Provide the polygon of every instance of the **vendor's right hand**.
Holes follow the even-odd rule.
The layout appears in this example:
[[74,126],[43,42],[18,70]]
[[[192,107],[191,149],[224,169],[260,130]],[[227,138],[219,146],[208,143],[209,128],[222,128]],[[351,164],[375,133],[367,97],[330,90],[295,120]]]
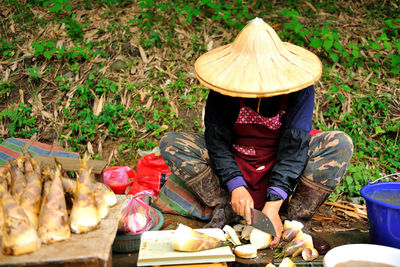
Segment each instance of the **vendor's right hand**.
[[250,194],[247,189],[243,186],[241,186],[234,189],[231,194],[231,203],[230,203],[234,212],[235,212],[239,215],[245,218],[247,223],[251,225],[251,212],[250,208],[254,208],[254,202]]

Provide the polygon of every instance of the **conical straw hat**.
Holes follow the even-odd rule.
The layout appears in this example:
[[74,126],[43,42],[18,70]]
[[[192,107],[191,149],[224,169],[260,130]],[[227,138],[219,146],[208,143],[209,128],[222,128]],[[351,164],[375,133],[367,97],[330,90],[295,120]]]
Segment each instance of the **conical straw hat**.
[[287,42],[282,42],[277,34],[272,27],[259,18],[255,18],[248,23],[237,36],[233,43],[222,46],[212,50],[204,54],[197,59],[195,63],[195,73],[200,83],[209,88],[225,95],[250,98],[267,97],[285,94],[300,90],[314,83],[320,78],[322,70],[322,66],[321,62],[317,56],[311,52],[305,49]]

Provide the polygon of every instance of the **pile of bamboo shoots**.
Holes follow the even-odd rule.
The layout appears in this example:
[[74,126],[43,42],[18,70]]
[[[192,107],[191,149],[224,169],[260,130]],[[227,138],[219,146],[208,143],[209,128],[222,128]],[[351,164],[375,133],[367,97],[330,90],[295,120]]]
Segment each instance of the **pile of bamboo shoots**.
[[300,222],[293,220],[294,221],[285,220],[283,226],[282,239],[278,246],[274,251],[274,255],[276,258],[289,257],[295,257],[301,254],[305,261],[312,261],[319,256],[318,252],[313,246],[312,237],[302,231],[304,225]]
[[109,208],[117,203],[116,196],[110,188],[102,183],[94,181],[91,177],[91,170],[88,166],[89,158],[85,155],[81,161],[80,169],[77,175],[77,180],[68,178],[59,165],[53,170],[41,168],[29,154],[24,154],[0,167],[0,233],[2,253],[6,255],[18,255],[31,253],[39,249],[42,243],[48,244],[69,239],[72,233],[80,234],[95,229],[103,218],[107,216]]

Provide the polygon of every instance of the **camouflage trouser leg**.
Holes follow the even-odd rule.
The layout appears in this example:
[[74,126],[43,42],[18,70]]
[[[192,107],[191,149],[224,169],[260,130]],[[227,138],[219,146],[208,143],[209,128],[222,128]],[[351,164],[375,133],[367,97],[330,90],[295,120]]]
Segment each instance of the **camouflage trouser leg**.
[[308,153],[308,159],[304,170],[301,176],[301,180],[312,183],[313,184],[323,191],[332,192],[340,182],[348,168],[353,151],[353,144],[351,138],[343,132],[339,131],[329,131],[316,134],[311,137]]
[[312,217],[334,189],[339,184],[349,165],[353,150],[353,146],[352,141],[349,136],[342,132],[338,131],[331,131],[316,134],[311,137],[308,153],[308,157],[306,165],[299,182],[293,195],[289,202],[288,211],[289,219],[294,219],[305,223],[305,230],[310,227]]
[[221,187],[219,180],[212,170],[209,165],[209,158],[205,143],[204,136],[200,134],[192,133],[169,133],[162,138],[159,146],[161,155],[173,174],[187,185],[200,201],[209,207],[214,208],[212,221],[207,227],[220,227],[233,217],[233,212],[229,204],[230,198],[228,192]]

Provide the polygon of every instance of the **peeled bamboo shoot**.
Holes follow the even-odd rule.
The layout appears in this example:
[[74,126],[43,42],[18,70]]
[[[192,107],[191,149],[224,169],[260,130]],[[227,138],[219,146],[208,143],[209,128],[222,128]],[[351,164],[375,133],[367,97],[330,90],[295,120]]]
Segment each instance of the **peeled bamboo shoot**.
[[41,202],[42,184],[40,173],[36,170],[30,169],[26,174],[27,185],[22,194],[20,200],[20,204],[22,208],[23,208],[35,229],[37,229]]
[[[114,206],[117,202],[117,200],[114,192],[106,184],[99,182],[95,182],[93,183],[92,184],[92,188],[95,190],[100,190],[106,202],[109,207]],[[75,194],[76,186],[76,180],[74,180],[70,178],[63,177],[62,181],[64,189],[68,194],[73,195]]]
[[95,190],[95,196],[96,204],[100,218],[103,219],[107,216],[109,212],[109,208],[107,204],[106,200],[101,190],[100,185],[97,184],[97,188]]
[[22,208],[18,204],[16,200],[7,192],[3,186],[0,186],[1,205],[2,205],[4,217],[3,234],[1,248],[4,255],[19,255],[33,252],[40,248],[41,243],[36,230],[32,225],[29,219]]
[[203,233],[201,233],[189,227],[182,224],[179,225],[175,232],[172,244],[173,249],[179,251],[185,251],[190,252],[206,250],[223,246],[226,245],[224,241],[214,237],[209,236]]
[[24,174],[17,164],[11,164],[11,171],[10,169],[11,177],[11,181],[10,192],[12,196],[18,203],[25,188],[26,184],[26,179]]
[[39,219],[39,227],[38,231],[40,237],[44,243],[53,243],[59,241],[68,239],[71,237],[71,233],[68,220],[68,216],[66,208],[66,204],[61,179],[61,173],[60,168],[61,167],[57,166],[54,176],[47,194],[44,199],[44,203]]
[[82,161],[77,181],[77,187],[74,199],[74,203],[72,208],[70,217],[71,221],[71,228],[74,233],[83,233],[91,230],[97,227],[100,221],[100,218],[96,204],[94,193],[94,191],[91,185],[90,174],[91,176],[91,169],[88,169],[87,164],[88,158],[85,156]]

